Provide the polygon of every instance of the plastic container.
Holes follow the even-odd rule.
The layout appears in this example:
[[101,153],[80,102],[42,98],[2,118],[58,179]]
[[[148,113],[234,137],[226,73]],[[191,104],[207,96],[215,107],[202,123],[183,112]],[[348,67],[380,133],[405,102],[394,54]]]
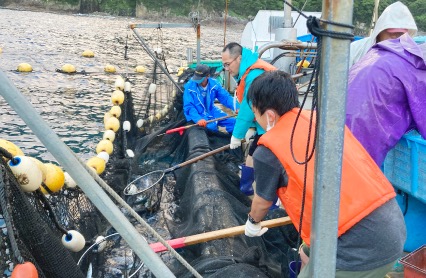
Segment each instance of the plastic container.
[[406,226],[407,233],[407,237],[406,241],[404,245],[404,251],[411,252],[415,250],[426,243],[426,204],[406,193],[401,191],[397,191],[396,199],[403,213]]
[[407,278],[426,278],[426,245],[424,245],[400,259],[401,264],[405,265],[404,266],[404,277]]
[[384,164],[384,173],[391,183],[398,189],[400,189],[426,204],[426,140],[423,139],[417,131],[410,131],[409,133],[405,134],[395,147],[388,152]]

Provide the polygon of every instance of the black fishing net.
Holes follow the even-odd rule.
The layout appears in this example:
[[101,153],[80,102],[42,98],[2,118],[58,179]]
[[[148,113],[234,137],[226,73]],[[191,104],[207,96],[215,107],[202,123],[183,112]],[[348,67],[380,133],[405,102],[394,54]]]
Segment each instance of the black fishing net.
[[[10,273],[10,262],[16,264],[19,262],[28,261],[32,262],[38,269],[39,277],[84,277],[77,266],[75,260],[67,249],[62,245],[61,240],[62,234],[56,229],[50,229],[53,221],[48,217],[42,217],[46,213],[39,213],[43,209],[41,204],[37,201],[32,193],[23,193],[2,156],[1,163],[1,170],[2,174],[0,178],[2,202],[7,206],[1,206],[1,214],[4,220],[8,222],[9,230],[13,233],[6,233],[3,227],[2,242],[0,252],[2,259],[0,269],[3,275],[7,277]],[[15,255],[18,251],[22,257],[23,261],[20,261]],[[16,245],[12,242],[16,239]]]

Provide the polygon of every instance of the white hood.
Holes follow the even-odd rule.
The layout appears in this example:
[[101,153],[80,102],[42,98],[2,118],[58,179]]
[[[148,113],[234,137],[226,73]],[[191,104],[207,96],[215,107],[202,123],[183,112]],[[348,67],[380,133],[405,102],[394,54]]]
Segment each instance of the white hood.
[[417,32],[417,27],[413,17],[411,13],[407,7],[399,1],[390,5],[386,8],[378,19],[371,36],[351,43],[350,50],[350,55],[349,68],[355,63],[363,56],[367,53],[370,48],[376,43],[376,39],[379,33],[386,29],[393,28],[399,28],[408,29],[408,32],[411,37],[415,36]]

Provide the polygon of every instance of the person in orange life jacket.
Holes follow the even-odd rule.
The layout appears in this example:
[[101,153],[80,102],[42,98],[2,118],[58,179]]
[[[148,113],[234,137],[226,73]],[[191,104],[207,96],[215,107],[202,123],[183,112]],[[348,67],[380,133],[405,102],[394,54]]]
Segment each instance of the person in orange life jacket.
[[254,115],[252,110],[246,99],[247,92],[253,80],[265,71],[274,70],[277,68],[258,58],[258,53],[252,51],[239,45],[238,43],[232,42],[225,46],[222,52],[222,60],[224,69],[229,71],[230,75],[234,77],[238,84],[235,96],[240,104],[240,108],[235,125],[234,132],[231,138],[230,145],[230,149],[235,149],[241,146],[241,141],[245,138],[246,142],[249,142],[250,138],[255,137],[249,148],[248,155],[245,162],[242,166],[240,184],[240,190],[247,195],[253,195],[253,189],[252,185],[254,180],[254,172],[253,168],[252,155],[257,145],[257,141],[264,132],[263,128],[254,121]]
[[200,64],[196,67],[194,75],[190,81],[185,86],[183,98],[183,110],[187,121],[192,121],[202,127],[207,127],[207,129],[214,131],[218,131],[218,126],[222,126],[225,127],[228,133],[232,134],[235,123],[235,118],[228,118],[223,120],[215,121],[208,123],[206,121],[226,116],[228,115],[213,103],[217,99],[223,105],[231,110],[235,111],[239,108],[238,104],[234,105],[233,97],[214,79],[210,78],[210,68],[206,65]]
[[[337,240],[336,277],[384,277],[402,253],[406,235],[403,215],[396,201],[394,189],[371,157],[345,126],[340,202]],[[253,81],[248,93],[248,100],[252,105],[257,122],[267,131],[259,140],[259,145],[253,155],[256,182],[257,186],[245,227],[245,236],[254,237],[263,235],[267,230],[259,223],[265,216],[274,199],[277,195],[298,231],[303,191],[305,165],[300,165],[294,162],[290,146],[292,131],[299,109],[298,94],[294,83],[289,74],[280,71],[264,73]],[[305,207],[300,235],[305,243],[310,247],[310,241],[313,194],[314,166],[315,161],[311,160],[308,165]],[[295,157],[301,161],[305,158],[310,111],[302,111],[293,136],[293,149]],[[308,261],[298,277],[308,277],[310,265]]]

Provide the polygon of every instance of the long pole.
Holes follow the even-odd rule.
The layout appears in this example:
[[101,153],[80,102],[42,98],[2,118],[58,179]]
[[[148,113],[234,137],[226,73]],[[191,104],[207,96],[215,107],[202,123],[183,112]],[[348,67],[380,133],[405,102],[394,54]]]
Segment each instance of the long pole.
[[168,267],[163,262],[153,251],[134,227],[122,213],[115,204],[79,162],[70,149],[66,146],[46,123],[28,101],[10,81],[2,71],[0,71],[0,93],[9,104],[13,108],[45,146],[48,150],[73,178],[91,201],[126,241],[129,245],[139,257],[157,277],[175,277]]
[[[338,218],[340,198],[340,189],[342,164],[343,139],[345,120],[345,112],[348,68],[349,50],[350,41],[331,38],[323,36],[321,52],[321,66],[319,90],[319,121],[318,144],[316,155],[314,186],[314,194],[312,218],[311,245],[312,250],[310,260],[312,267],[309,277],[316,277],[321,278],[326,277],[335,278]],[[353,1],[349,0],[323,0],[322,18],[327,20],[352,25]],[[323,26],[326,30],[351,33],[349,28],[327,24]]]

